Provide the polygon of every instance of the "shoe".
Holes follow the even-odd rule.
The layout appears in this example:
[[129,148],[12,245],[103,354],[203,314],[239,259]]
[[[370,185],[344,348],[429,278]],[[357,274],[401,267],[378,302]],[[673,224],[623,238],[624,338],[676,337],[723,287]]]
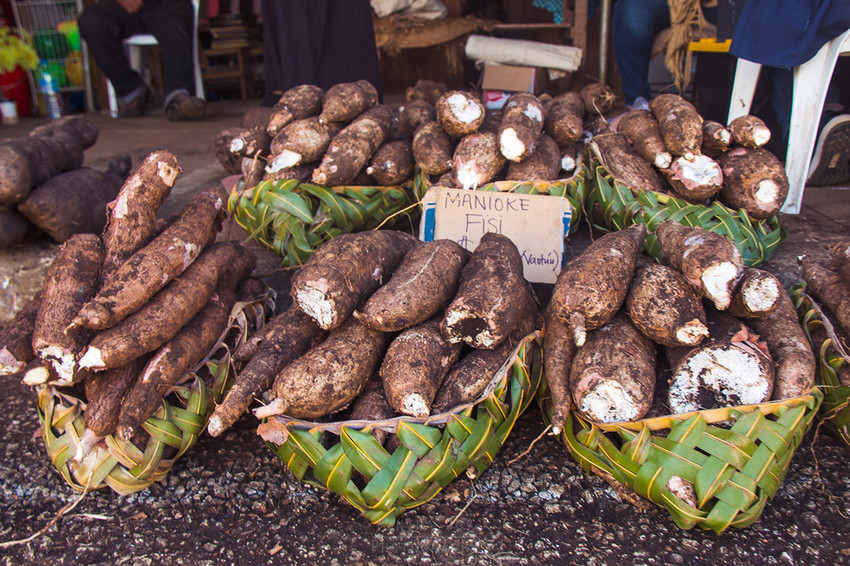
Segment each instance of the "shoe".
[[811,173],[806,184],[816,186],[833,185],[850,180],[850,114],[842,114],[831,119],[824,127],[818,140],[810,168]]
[[127,103],[119,105],[118,113],[118,117],[139,117],[144,116],[150,101],[151,95],[150,91],[146,88],[141,94],[131,101]]
[[165,115],[169,121],[185,121],[198,120],[203,116],[205,108],[205,103],[203,99],[181,92],[173,97],[169,102],[165,109]]

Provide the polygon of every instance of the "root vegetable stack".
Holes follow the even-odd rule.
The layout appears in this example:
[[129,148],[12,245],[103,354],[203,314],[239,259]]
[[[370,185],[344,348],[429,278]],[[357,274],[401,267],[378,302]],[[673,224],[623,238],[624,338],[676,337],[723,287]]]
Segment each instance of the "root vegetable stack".
[[[613,422],[798,397],[809,392],[814,385],[815,361],[788,294],[775,277],[765,271],[741,268],[737,251],[728,240],[705,230],[685,227],[671,220],[661,224],[654,234],[664,249],[664,265],[638,254],[643,238],[642,224],[599,238],[562,270],[546,310],[546,329],[544,337],[544,376],[549,386],[553,429],[558,434],[571,407],[593,422]],[[804,269],[814,273],[814,268],[804,260]],[[836,280],[823,287],[833,289]]]
[[89,233],[72,235],[60,248],[39,295],[0,334],[0,372],[18,372],[25,383],[43,388],[82,383],[85,394],[84,423],[74,459],[81,461],[106,436],[115,434],[144,448],[147,437],[142,425],[163,403],[163,398],[192,371],[217,343],[229,323],[230,310],[237,301],[237,287],[254,269],[255,258],[244,244],[237,242],[214,242],[224,216],[224,196],[215,189],[199,193],[164,229],[157,226],[156,211],[169,193],[180,167],[175,157],[167,152],[153,152],[129,178],[110,205],[110,216],[102,234]]

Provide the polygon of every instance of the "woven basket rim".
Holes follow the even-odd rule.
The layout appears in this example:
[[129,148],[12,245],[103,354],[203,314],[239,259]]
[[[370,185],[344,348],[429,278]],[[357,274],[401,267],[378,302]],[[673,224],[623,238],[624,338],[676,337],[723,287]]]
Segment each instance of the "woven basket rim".
[[389,432],[395,433],[402,422],[429,426],[446,424],[453,416],[479,404],[491,396],[500,383],[508,377],[510,369],[519,359],[519,353],[527,344],[541,337],[543,333],[539,330],[535,330],[524,337],[514,349],[496,372],[480,395],[473,401],[459,405],[449,411],[442,413],[425,417],[417,417],[402,415],[389,419],[377,421],[361,420],[349,420],[325,422],[317,422],[288,417],[284,415],[276,415],[262,420],[273,420],[286,427],[298,430],[329,432],[339,436],[344,428],[359,430],[366,429],[379,429]]

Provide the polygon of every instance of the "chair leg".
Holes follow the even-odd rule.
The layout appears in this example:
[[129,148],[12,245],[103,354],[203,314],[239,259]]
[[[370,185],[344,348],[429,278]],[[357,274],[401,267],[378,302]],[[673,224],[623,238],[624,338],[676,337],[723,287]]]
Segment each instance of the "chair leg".
[[727,124],[731,122],[738,117],[749,114],[751,105],[761,68],[761,64],[739,58],[737,62],[728,115]]
[[106,82],[109,112],[110,117],[117,118],[118,114],[118,102],[116,93],[111,81],[107,80]]

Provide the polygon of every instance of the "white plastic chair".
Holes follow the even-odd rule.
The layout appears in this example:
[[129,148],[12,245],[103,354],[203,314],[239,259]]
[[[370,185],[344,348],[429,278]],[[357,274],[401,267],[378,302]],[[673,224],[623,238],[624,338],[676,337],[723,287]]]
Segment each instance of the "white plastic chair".
[[[850,29],[828,42],[809,60],[793,69],[793,89],[788,148],[785,163],[789,184],[789,192],[781,212],[792,214],[799,214],[806,182],[808,178],[821,115],[825,102],[826,93],[839,55],[850,52]],[[761,65],[757,63],[738,58],[727,123],[738,117],[749,113],[750,108]]]
[[[141,47],[158,45],[156,38],[151,34],[135,34],[123,40],[125,50],[128,54],[131,67],[136,70],[141,70]],[[203,81],[199,57],[198,26],[200,0],[192,0],[194,12],[193,37],[193,56],[196,96],[204,100]],[[118,116],[118,99],[111,81],[107,81],[107,91],[110,116],[114,118]]]

